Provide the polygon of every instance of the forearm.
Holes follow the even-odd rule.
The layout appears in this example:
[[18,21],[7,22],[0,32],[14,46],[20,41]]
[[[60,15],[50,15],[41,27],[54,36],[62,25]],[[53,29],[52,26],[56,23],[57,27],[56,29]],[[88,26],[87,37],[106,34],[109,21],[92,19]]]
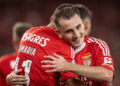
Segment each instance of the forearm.
[[75,64],[69,63],[69,68],[67,70],[75,73],[79,75],[87,77],[94,80],[101,81],[111,82],[113,77],[113,72],[109,70],[102,67],[96,66],[91,67],[93,66],[87,66]]
[[78,64],[74,64],[67,61],[62,57],[56,54],[54,55],[58,58],[56,58],[52,56],[46,56],[46,58],[48,58],[52,60],[52,61],[45,60],[41,62],[44,63],[53,64],[51,65],[42,65],[43,68],[54,68],[45,72],[62,72],[69,71],[77,74],[81,76],[84,76],[91,79],[95,80],[99,81],[97,80],[102,81],[111,82],[113,77],[113,72],[109,70],[102,67],[96,66],[86,66]]
[[21,86],[25,85],[26,86],[27,82],[27,81],[26,77],[22,75],[18,75],[21,71],[22,73],[22,69],[19,69],[19,70],[11,72],[11,73],[7,75],[6,79],[8,84],[10,84],[12,86],[12,85],[17,86]]

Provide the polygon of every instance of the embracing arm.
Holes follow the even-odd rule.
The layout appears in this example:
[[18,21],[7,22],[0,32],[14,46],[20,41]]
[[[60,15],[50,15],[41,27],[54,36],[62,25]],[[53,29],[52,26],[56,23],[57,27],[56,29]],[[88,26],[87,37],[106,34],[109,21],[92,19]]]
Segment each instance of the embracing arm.
[[61,72],[70,71],[77,74],[81,76],[85,76],[91,79],[98,81],[102,81],[111,82],[113,78],[113,73],[112,71],[102,67],[98,66],[86,66],[78,64],[74,64],[67,61],[61,56],[60,56],[56,54],[53,55],[55,56],[45,56],[45,58],[48,58],[52,60],[45,60],[41,62],[44,63],[48,63],[51,65],[44,65],[41,67],[46,68],[54,68],[45,72]]
[[6,79],[8,84],[10,84],[12,86],[22,86],[27,84],[27,80],[25,76],[21,75],[17,75],[21,72],[23,71],[21,69],[19,70],[11,72],[9,75],[7,75]]
[[87,66],[76,64],[69,63],[68,65],[70,66],[67,68],[67,70],[75,73],[79,75],[85,76],[89,78],[94,80],[101,81],[112,82],[113,76],[113,72],[112,71],[102,67],[98,66]]

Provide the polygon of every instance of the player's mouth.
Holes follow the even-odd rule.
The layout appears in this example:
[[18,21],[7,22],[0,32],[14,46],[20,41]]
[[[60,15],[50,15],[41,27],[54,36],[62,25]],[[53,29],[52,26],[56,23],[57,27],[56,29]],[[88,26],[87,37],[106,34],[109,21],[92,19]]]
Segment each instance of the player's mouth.
[[71,40],[76,44],[79,44],[80,42],[80,38],[75,39]]
[[75,44],[79,44],[82,39],[82,35],[79,36],[81,37],[73,38],[72,42],[73,41]]

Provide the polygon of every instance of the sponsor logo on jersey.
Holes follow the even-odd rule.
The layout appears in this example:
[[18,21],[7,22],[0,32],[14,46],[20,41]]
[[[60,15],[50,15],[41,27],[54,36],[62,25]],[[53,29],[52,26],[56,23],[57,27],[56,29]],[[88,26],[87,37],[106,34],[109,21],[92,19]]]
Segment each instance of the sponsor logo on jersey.
[[104,58],[104,63],[101,65],[105,65],[110,67],[114,70],[112,59],[113,58],[105,57]]
[[106,57],[104,57],[104,63],[107,64],[108,63],[112,63],[112,58]]

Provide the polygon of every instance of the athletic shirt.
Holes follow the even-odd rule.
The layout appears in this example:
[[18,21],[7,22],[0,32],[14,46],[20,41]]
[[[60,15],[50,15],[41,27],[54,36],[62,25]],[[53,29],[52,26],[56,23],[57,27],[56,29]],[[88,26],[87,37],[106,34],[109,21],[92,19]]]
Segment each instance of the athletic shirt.
[[17,54],[15,53],[11,53],[13,54],[7,54],[1,57],[0,60],[0,86],[11,86],[9,85],[8,84],[6,80],[6,76],[14,70],[15,60],[17,56]]
[[49,69],[47,68],[42,68],[41,65],[42,65],[41,62],[43,60],[45,60],[44,56],[49,55],[53,55],[53,53],[56,53],[64,57],[67,61],[71,62],[72,58],[71,59],[72,52],[72,48],[65,42],[57,36],[56,32],[52,29],[49,28],[45,26],[41,26],[43,27],[36,27],[32,28],[25,33],[22,38],[20,44],[18,54],[18,58],[16,60],[16,64],[15,69],[23,69],[22,75],[25,75],[28,80],[27,82],[27,86],[56,86],[58,83],[59,74],[55,72],[53,73],[47,73],[44,71]]
[[[99,39],[94,38],[86,36],[85,39],[84,43],[78,48],[74,51],[75,56],[72,62],[76,64],[79,64],[89,66],[99,66],[103,67],[112,71],[114,71],[113,64],[113,60],[111,55],[110,52],[108,45],[103,41]],[[95,81],[83,76],[79,76],[82,82],[88,85],[89,86],[107,86],[107,83],[105,82],[99,82]]]

